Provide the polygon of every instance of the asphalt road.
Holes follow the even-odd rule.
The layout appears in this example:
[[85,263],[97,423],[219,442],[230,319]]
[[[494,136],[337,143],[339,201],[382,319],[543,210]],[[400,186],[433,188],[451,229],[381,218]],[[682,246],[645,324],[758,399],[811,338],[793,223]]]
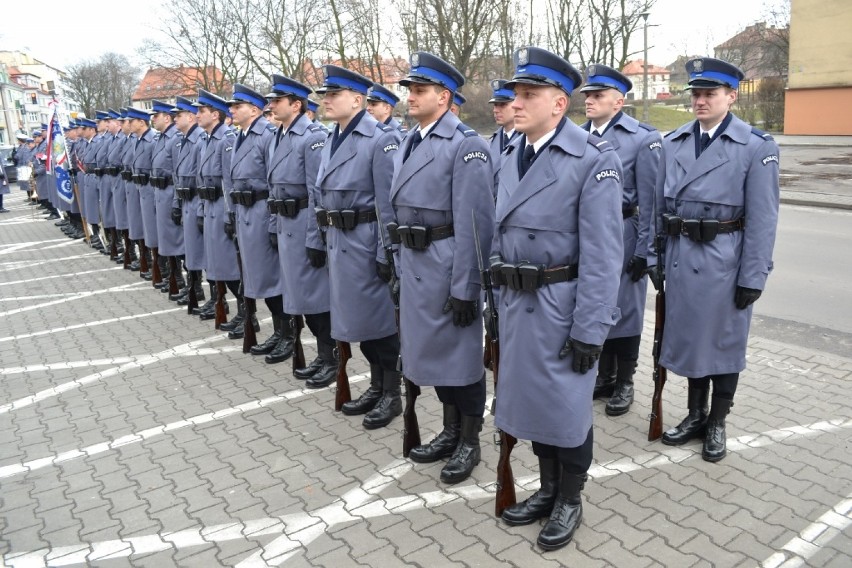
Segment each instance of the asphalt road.
[[774,256],[775,268],[769,278],[765,292],[756,304],[752,333],[762,336],[846,356],[852,356],[852,251],[852,212],[829,209],[782,205]]

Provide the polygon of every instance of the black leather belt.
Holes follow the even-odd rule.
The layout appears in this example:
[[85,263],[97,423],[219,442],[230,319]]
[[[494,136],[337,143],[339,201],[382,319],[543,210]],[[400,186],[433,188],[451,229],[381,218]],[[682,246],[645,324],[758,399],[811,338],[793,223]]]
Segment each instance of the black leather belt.
[[578,265],[567,265],[549,268],[544,265],[538,265],[524,262],[516,264],[498,262],[491,265],[492,279],[495,285],[505,286],[517,291],[523,290],[533,292],[540,288],[551,284],[575,280],[578,276]]
[[339,210],[333,210],[317,209],[316,213],[318,225],[333,227],[342,230],[349,230],[353,229],[359,224],[371,222],[375,222],[377,218],[374,210],[363,211],[359,211],[351,209]]
[[664,232],[670,236],[685,236],[696,242],[710,242],[714,240],[718,234],[727,234],[743,230],[745,226],[744,218],[734,220],[722,221],[715,219],[685,219],[673,214],[663,214]]
[[269,195],[269,190],[263,190],[255,191],[251,190],[233,190],[230,195],[232,203],[239,204],[250,207],[254,205],[256,202],[266,200]]
[[222,197],[223,191],[221,187],[201,187],[197,189],[198,196],[202,199],[210,201],[215,201]]
[[623,208],[622,211],[623,219],[631,218],[639,214],[639,210],[638,206],[631,206],[633,207]]
[[172,185],[172,176],[165,176],[163,177],[150,177],[150,183],[154,188],[163,190],[167,188]]
[[191,200],[195,197],[196,193],[196,188],[176,188],[175,191],[176,194],[179,199],[187,200]]
[[308,207],[309,199],[306,197],[298,199],[296,198],[288,198],[268,201],[268,206],[270,213],[289,218],[294,218],[298,215],[299,211]]
[[131,179],[134,183],[141,185],[147,185],[150,180],[150,175],[146,173],[140,173],[138,174],[132,174]]
[[103,168],[95,168],[91,171],[98,177],[102,177],[105,173],[105,169]]
[[399,225],[396,223],[389,223],[387,227],[390,237],[391,244],[401,244],[407,248],[414,250],[424,250],[428,248],[431,242],[448,238],[454,235],[454,229],[453,225],[445,225],[436,227],[419,225]]
[[128,170],[124,170],[119,173],[124,181],[132,181],[133,175],[132,171]]

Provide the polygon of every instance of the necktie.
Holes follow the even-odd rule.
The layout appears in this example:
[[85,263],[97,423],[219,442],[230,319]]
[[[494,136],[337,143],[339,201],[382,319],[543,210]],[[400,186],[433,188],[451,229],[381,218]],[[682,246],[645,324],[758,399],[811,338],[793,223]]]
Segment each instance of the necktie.
[[246,137],[245,131],[241,131],[237,141],[236,148],[239,148],[244,141]]
[[422,135],[418,129],[413,135],[411,142],[406,150],[404,158],[404,163],[408,159],[410,155],[414,150],[422,141]]
[[520,174],[519,178],[523,178],[525,174],[529,168],[535,156],[535,152],[534,148],[532,144],[528,144],[525,148],[521,161]]
[[711,140],[711,139],[708,133],[704,132],[705,133],[702,133],[700,141],[701,150],[702,154],[710,144]]
[[593,135],[597,137],[601,137],[601,133],[596,129],[595,128],[592,132]]

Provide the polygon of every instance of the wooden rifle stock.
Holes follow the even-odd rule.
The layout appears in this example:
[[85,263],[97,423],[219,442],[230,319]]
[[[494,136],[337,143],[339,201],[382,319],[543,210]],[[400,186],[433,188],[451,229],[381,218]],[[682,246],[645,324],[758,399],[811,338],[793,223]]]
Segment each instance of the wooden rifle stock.
[[492,356],[490,346],[492,340],[489,332],[486,329],[485,336],[485,347],[483,351],[483,364],[486,369],[491,369],[492,361]]
[[245,319],[243,323],[244,328],[243,347],[243,353],[249,353],[251,348],[257,344],[256,334],[253,323],[256,312],[256,300],[252,298],[247,298],[244,294],[245,315]]
[[416,399],[420,395],[421,391],[420,387],[407,378],[403,377],[406,404],[403,413],[404,424],[403,441],[403,456],[407,458],[409,456],[411,449],[421,445],[421,441],[419,424],[415,409]]
[[131,259],[132,246],[129,237],[129,230],[122,230],[124,245],[123,268],[128,270],[132,262]]
[[335,411],[340,411],[344,403],[351,401],[351,394],[348,376],[346,370],[346,366],[351,356],[351,347],[348,342],[336,341],[336,347],[338,358],[338,368],[336,382]]
[[175,256],[168,256],[169,270],[169,278],[168,282],[169,290],[168,295],[175,295],[179,293],[179,289],[176,277],[178,268]]
[[293,369],[294,373],[298,369],[304,369],[306,365],[303,347],[301,339],[301,333],[304,326],[304,320],[302,315],[292,315],[291,325],[293,330],[294,336]]
[[[501,430],[497,431],[497,442],[499,446],[499,455],[498,459],[495,504],[495,514],[500,517],[504,510],[517,502],[513,472],[511,466],[511,453],[517,442],[516,438]],[[499,371],[499,341],[492,339],[490,346],[492,369],[496,394],[496,387]]]
[[159,265],[159,257],[158,248],[151,248],[152,256],[152,262],[153,266],[151,267],[152,281],[152,285],[162,284],[162,277]]
[[192,269],[187,271],[188,276],[187,281],[187,285],[189,286],[187,294],[187,314],[191,316],[194,309],[198,308],[198,300],[196,292],[196,278],[198,273]]
[[109,256],[110,260],[114,260],[118,258],[117,230],[114,228],[110,228],[110,254]]
[[142,273],[148,273],[150,268],[147,261],[148,255],[148,249],[144,242],[140,240],[140,254],[139,258],[140,264],[140,278]]
[[655,302],[655,323],[654,340],[652,353],[653,357],[653,371],[654,391],[651,404],[652,408],[649,422],[648,441],[654,441],[663,435],[663,411],[662,396],[667,376],[667,369],[661,366],[659,362],[665,322],[665,293],[662,282],[657,292]]
[[217,298],[215,306],[215,329],[220,329],[220,326],[227,321],[225,310],[225,304],[226,286],[224,281],[216,281],[216,288]]

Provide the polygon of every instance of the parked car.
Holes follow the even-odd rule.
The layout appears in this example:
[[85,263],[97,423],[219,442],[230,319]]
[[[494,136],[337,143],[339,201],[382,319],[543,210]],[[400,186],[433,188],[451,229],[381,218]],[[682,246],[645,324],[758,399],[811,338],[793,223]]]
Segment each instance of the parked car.
[[12,153],[15,147],[9,146],[0,146],[0,162],[2,162],[7,179],[10,185],[11,185],[17,182],[17,169],[12,159]]

